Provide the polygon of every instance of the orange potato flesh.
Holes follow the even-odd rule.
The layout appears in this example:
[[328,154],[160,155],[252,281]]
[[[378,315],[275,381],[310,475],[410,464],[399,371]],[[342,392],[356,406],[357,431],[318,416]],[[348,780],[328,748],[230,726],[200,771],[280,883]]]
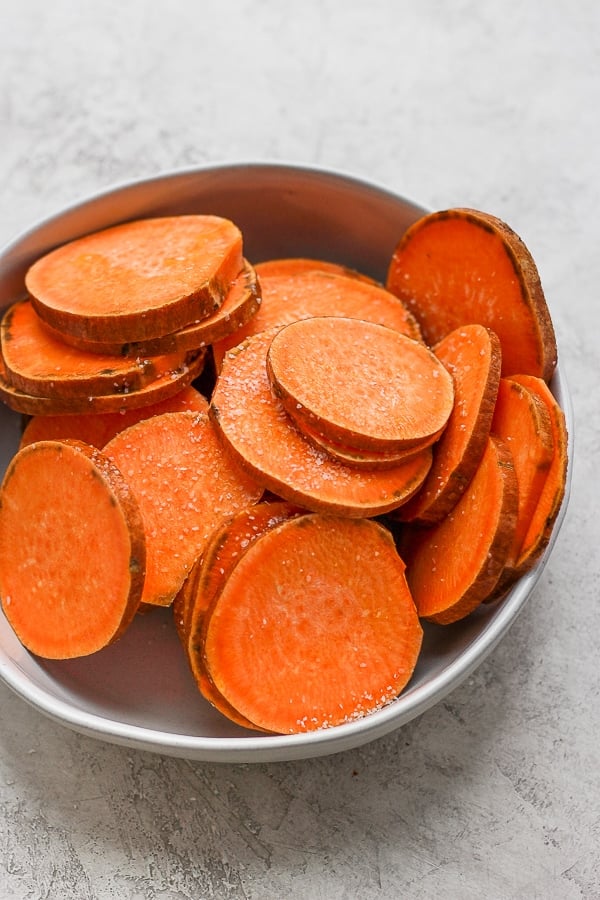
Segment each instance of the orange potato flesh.
[[144,533],[138,509],[118,470],[97,450],[83,444],[48,441],[31,445],[18,453],[9,465],[0,494],[0,591],[4,613],[22,643],[32,652],[46,658],[62,659],[88,655],[101,649],[120,636],[132,619],[139,605],[144,575],[145,557]]
[[241,232],[231,221],[214,216],[191,215],[136,220],[93,233],[58,247],[35,262],[26,273],[26,287],[41,318],[58,331],[93,340],[123,342],[150,339],[177,330],[214,311],[221,303],[230,283],[243,267]]
[[454,329],[466,324],[479,323],[493,330],[499,337],[502,349],[502,374],[529,373],[549,380],[556,366],[557,352],[553,326],[533,258],[521,239],[504,223],[496,217],[474,210],[459,208],[425,215],[408,229],[395,250],[388,271],[387,288],[401,299],[417,318],[426,342],[432,347]]
[[327,316],[307,318],[282,327],[273,338],[267,354],[267,368],[273,389],[288,413],[301,429],[304,423],[334,442],[371,451],[396,451],[422,445],[438,436],[445,426],[452,410],[454,395],[452,378],[442,364],[425,345],[382,325],[352,318]]
[[447,624],[457,621],[472,612],[494,589],[508,560],[515,532],[517,511],[517,483],[510,451],[498,438],[490,437],[480,464],[469,486],[451,512],[438,524],[423,529],[407,526],[401,540],[400,551],[407,564],[407,579],[420,616],[440,624]]
[[500,378],[501,362],[500,344],[496,334],[477,324],[456,328],[434,348],[436,354],[453,376],[455,391],[454,407],[442,435],[434,448],[432,466],[424,483],[416,495],[399,509],[397,515],[401,520],[431,524],[442,519],[454,506],[469,483],[482,456],[490,431]]
[[263,489],[242,470],[221,444],[207,414],[183,411],[145,419],[116,435],[104,448],[104,452],[121,470],[139,504],[146,532],[147,570],[142,599],[144,603],[165,606],[170,605],[197,557],[202,551],[213,530],[223,518],[259,500]]
[[281,733],[303,732],[351,721],[387,704],[399,694],[411,677],[421,647],[422,631],[404,576],[404,566],[387,531],[373,521],[340,519],[316,514],[293,518],[261,535],[238,561],[206,617],[204,652],[209,674],[220,693],[245,717],[266,730]]

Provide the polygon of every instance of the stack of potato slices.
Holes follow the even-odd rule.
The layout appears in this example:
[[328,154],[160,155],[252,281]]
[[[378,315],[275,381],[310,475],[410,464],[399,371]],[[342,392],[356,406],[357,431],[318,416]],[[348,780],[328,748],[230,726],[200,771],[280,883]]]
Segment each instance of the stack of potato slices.
[[207,346],[244,324],[257,310],[260,300],[257,276],[243,257],[241,232],[231,221],[218,217],[197,215],[138,220],[97,232],[61,246],[38,260],[28,271],[25,282],[28,296],[7,309],[1,324],[0,396],[14,409],[29,415],[115,411],[149,405],[173,395],[193,380],[202,370]]

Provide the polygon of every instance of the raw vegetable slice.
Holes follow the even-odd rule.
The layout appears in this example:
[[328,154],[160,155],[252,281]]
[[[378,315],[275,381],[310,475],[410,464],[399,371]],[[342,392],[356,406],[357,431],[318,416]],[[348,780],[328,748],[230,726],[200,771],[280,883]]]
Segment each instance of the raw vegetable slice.
[[170,606],[196,559],[202,551],[213,530],[223,518],[259,501],[263,489],[241,469],[216,436],[214,427],[206,414],[189,411],[164,414],[143,420],[116,435],[102,450],[121,470],[138,502],[145,528],[147,553],[146,576],[142,601],[153,605]]
[[204,660],[211,678],[220,694],[240,713],[260,728],[279,733],[305,732],[349,722],[389,703],[402,692],[414,670],[422,643],[422,631],[404,575],[404,566],[386,529],[370,520],[351,520],[315,514],[293,518],[267,531],[254,541],[234,567],[206,615],[204,635]]
[[365,274],[341,264],[326,260],[301,257],[290,257],[286,258],[277,258],[257,263],[256,270],[260,278],[270,278],[274,276],[283,277],[302,275],[311,272],[322,272],[328,274],[341,275],[358,279],[365,282],[382,287],[380,283]]
[[423,216],[407,230],[395,250],[388,271],[387,288],[401,299],[417,318],[426,342],[432,346],[457,327],[472,323],[484,324],[498,335],[502,349],[502,374],[528,373],[549,380],[556,366],[557,352],[554,330],[535,263],[527,247],[508,225],[492,215],[470,209],[456,208]]
[[514,566],[542,491],[551,463],[554,449],[551,418],[546,405],[531,391],[515,380],[501,378],[491,428],[493,433],[499,436],[510,446],[518,484],[518,515],[514,538],[508,565]]
[[380,324],[344,317],[314,317],[297,321],[281,328],[273,338],[267,354],[267,370],[274,392],[299,428],[303,430],[304,424],[333,442],[370,451],[396,451],[424,445],[436,439],[444,428],[452,411],[454,394],[452,377],[433,353],[422,343]]
[[215,311],[220,305],[232,281],[243,267],[242,236],[236,225],[227,219],[208,215],[182,215],[178,216],[135,220],[84,236],[61,246],[45,255],[33,264],[25,275],[26,287],[41,318],[59,332],[97,341],[142,341],[176,331]]
[[126,393],[120,393],[67,398],[54,396],[37,396],[18,390],[7,381],[3,359],[0,355],[0,398],[13,410],[29,416],[44,415],[78,415],[90,413],[115,413],[125,410],[135,409],[165,400],[189,385],[202,371],[205,359],[205,351],[191,351],[178,369],[165,371],[140,389]]
[[307,512],[300,507],[281,501],[264,501],[243,510],[228,518],[216,528],[194,566],[180,610],[186,647],[191,651],[199,638],[203,616],[222,583],[239,558],[257,537],[270,528],[289,518]]
[[316,316],[342,316],[362,319],[383,324],[415,339],[420,339],[420,332],[414,316],[400,300],[381,286],[350,275],[344,275],[316,269],[279,274],[270,274],[258,264],[257,271],[261,286],[262,299],[260,309],[247,325],[228,338],[214,343],[213,348],[216,370],[220,369],[224,354],[248,336],[305,318]]
[[471,480],[485,448],[490,431],[501,371],[501,349],[497,336],[483,325],[471,324],[454,330],[434,348],[436,354],[454,378],[455,400],[453,409],[443,434],[433,449],[433,464],[424,483],[415,496],[397,511],[397,517],[404,521],[414,521],[430,524],[439,521],[452,509]]
[[257,538],[283,521],[303,513],[300,508],[283,502],[258,503],[254,508],[242,511],[230,519],[215,531],[204,552],[195,565],[190,577],[190,583],[182,597],[182,606],[178,611],[180,636],[195,680],[204,697],[231,719],[247,727],[255,727],[235,711],[219,693],[206,671],[203,661],[202,633],[204,616],[240,558]]
[[548,387],[543,380],[533,376],[517,375],[512,379],[535,393],[545,404],[550,415],[553,438],[553,457],[541,493],[519,552],[515,569],[514,578],[520,577],[536,563],[549,542],[556,519],[565,497],[568,466],[568,436],[565,415]]
[[75,346],[97,353],[110,353],[129,357],[133,356],[180,352],[204,347],[236,331],[249,321],[258,309],[261,301],[260,285],[255,270],[248,262],[244,260],[244,268],[231,283],[220,307],[211,314],[177,331],[150,340],[138,342],[98,342],[65,335],[61,339]]
[[130,409],[112,413],[92,413],[77,415],[40,415],[32,417],[24,428],[20,443],[20,448],[40,440],[52,439],[56,440],[73,439],[82,441],[100,449],[119,432],[143,419],[167,412],[174,412],[188,409],[199,412],[208,410],[208,402],[200,392],[190,385],[171,397],[157,403],[135,409]]
[[[174,599],[172,606],[175,625],[178,636],[198,689],[202,695],[212,706],[237,724],[243,727],[255,730],[255,726],[234,710],[218,692],[209,678],[197,655],[193,657],[190,651],[188,636],[196,583],[198,582],[203,558],[212,555],[212,539],[202,555],[197,558],[189,574]],[[192,658],[198,662],[196,671],[192,664]]]
[[509,558],[516,526],[518,495],[517,481],[510,450],[498,437],[490,436],[480,463],[469,486],[451,512],[439,523],[429,527],[405,526],[400,538],[400,552],[407,565],[407,580],[420,616],[440,624],[449,624],[465,617],[478,607],[493,591]]
[[401,464],[433,442],[428,441],[419,446],[404,450],[392,451],[370,451],[340,444],[330,440],[317,430],[311,427],[304,421],[301,428],[302,434],[306,437],[318,448],[323,450],[335,459],[347,465],[369,470],[393,468]]
[[365,471],[343,464],[317,448],[297,430],[271,390],[266,369],[266,353],[276,329],[251,337],[227,355],[212,396],[210,412],[226,444],[235,454],[240,463],[267,489],[276,495],[313,511],[356,517],[379,515],[397,507],[416,491],[427,473],[431,462],[431,449],[427,448],[400,465],[390,469],[379,471]]
[[139,604],[144,576],[145,552],[144,532],[138,507],[118,469],[99,451],[82,443],[47,441],[32,445],[18,452],[9,465],[0,492],[0,592],[4,613],[23,645],[32,652],[45,658],[62,659],[88,655],[102,649],[121,635],[134,616]]
[[139,390],[156,378],[158,373],[179,368],[185,360],[185,354],[173,353],[169,355],[136,357],[127,359],[112,355],[99,355],[69,346],[52,335],[44,326],[28,299],[12,305],[5,314],[0,325],[1,347],[7,381],[17,389],[36,396],[61,397],[67,399],[129,392]]

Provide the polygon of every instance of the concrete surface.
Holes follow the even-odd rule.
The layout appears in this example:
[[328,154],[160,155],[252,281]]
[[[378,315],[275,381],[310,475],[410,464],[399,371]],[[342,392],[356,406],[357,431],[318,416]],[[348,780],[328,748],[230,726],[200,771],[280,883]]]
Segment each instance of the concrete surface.
[[355,751],[307,762],[238,766],[195,763],[131,751],[79,736],[48,720],[0,685],[0,899],[5,900],[184,900],[210,898],[257,900],[381,900],[385,898],[456,898],[460,900],[576,900],[600,897],[600,716],[598,515],[600,208],[600,7],[595,0],[460,2],[372,0],[368,3],[184,0],[157,3],[23,0],[2,6],[0,21],[0,240],[4,242],[36,220],[113,183],[207,162],[264,159],[323,165],[373,179],[432,208],[469,204],[502,216],[524,239],[538,260],[577,414],[576,458],[570,513],[535,595],[502,643],[472,677],[440,704],[396,733]]

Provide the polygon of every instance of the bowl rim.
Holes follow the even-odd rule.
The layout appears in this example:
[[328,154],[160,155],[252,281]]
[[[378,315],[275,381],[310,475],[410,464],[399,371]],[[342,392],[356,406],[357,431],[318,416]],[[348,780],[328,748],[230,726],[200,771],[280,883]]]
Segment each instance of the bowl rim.
[[68,215],[127,191],[146,186],[209,173],[230,172],[272,172],[307,175],[332,180],[386,197],[393,201],[401,200],[426,212],[426,208],[407,197],[400,195],[378,181],[364,178],[346,169],[329,169],[322,165],[288,161],[270,161],[266,159],[257,160],[240,160],[209,162],[198,165],[171,168],[160,172],[128,179],[117,180],[96,191],[87,192],[63,206],[57,211],[38,217],[7,240],[4,244],[0,245],[0,261],[28,237]]

